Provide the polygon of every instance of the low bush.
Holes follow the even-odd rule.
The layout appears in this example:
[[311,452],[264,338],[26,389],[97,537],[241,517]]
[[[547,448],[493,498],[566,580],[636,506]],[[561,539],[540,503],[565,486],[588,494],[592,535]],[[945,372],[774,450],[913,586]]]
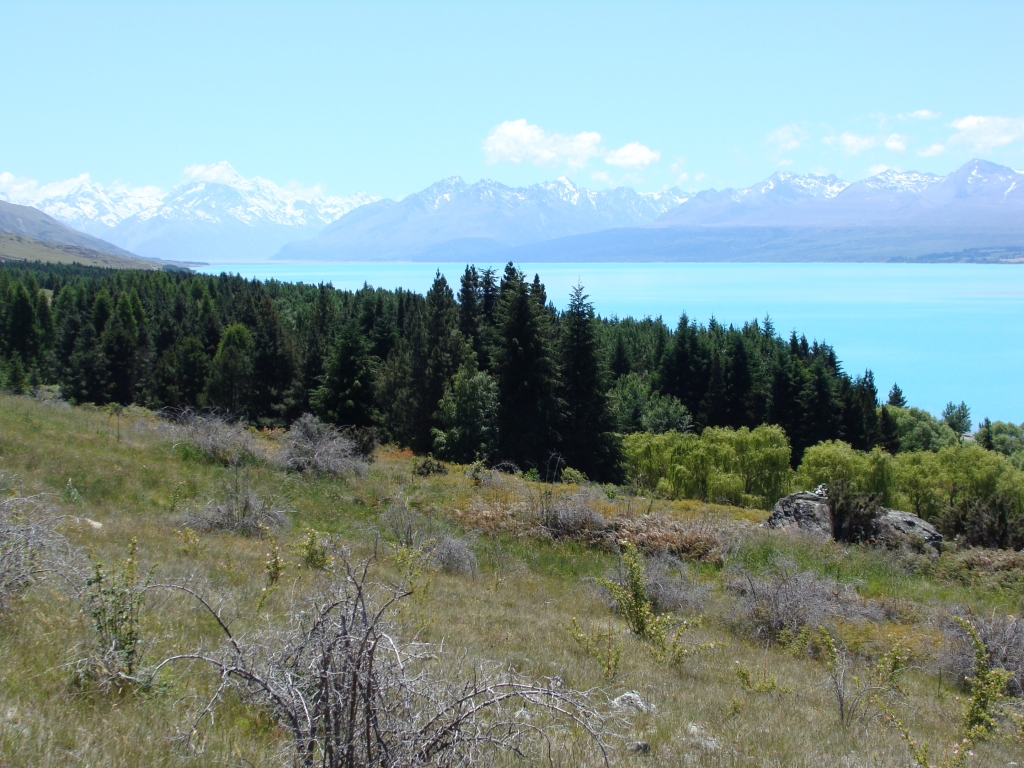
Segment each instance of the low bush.
[[236,466],[255,462],[259,456],[253,436],[241,423],[232,421],[216,412],[201,412],[191,408],[165,409],[162,414],[167,420],[173,434],[181,440],[175,447],[188,458],[214,462],[226,466]]
[[770,573],[761,576],[745,571],[728,583],[728,588],[738,599],[738,610],[733,622],[738,630],[753,639],[770,643],[789,640],[798,636],[805,630],[828,625],[837,619],[884,619],[884,611],[878,606],[861,599],[852,585],[820,577],[810,571],[799,571],[789,564],[784,563],[775,567]]
[[11,599],[29,586],[37,579],[54,568],[53,558],[67,546],[64,538],[56,532],[57,517],[38,499],[15,496],[0,500],[0,617],[4,614]]
[[1017,617],[993,612],[986,616],[970,610],[957,610],[951,615],[944,628],[947,647],[942,657],[942,667],[963,687],[969,687],[969,680],[975,669],[976,663],[972,637],[962,622],[967,621],[974,629],[985,646],[991,666],[1007,670],[1010,676],[1007,683],[1008,692],[1017,697],[1024,697],[1024,621]]
[[286,469],[317,474],[339,475],[344,473],[365,474],[367,464],[359,455],[356,444],[353,440],[343,435],[334,427],[321,421],[311,414],[305,414],[294,421],[282,440],[282,447],[277,461]]
[[936,522],[943,535],[951,539],[958,538],[968,545],[1001,549],[1024,550],[1024,513],[1017,500],[1005,494],[998,492],[986,500],[971,496],[960,498],[956,504],[947,507]]
[[879,532],[879,520],[884,514],[880,494],[854,493],[845,481],[840,480],[828,487],[827,494],[832,521],[832,535],[835,540],[844,543],[861,543],[875,538]]
[[466,539],[448,535],[444,535],[436,541],[429,553],[430,561],[433,566],[449,573],[463,575],[472,575],[476,573],[477,565],[476,557]]
[[189,515],[185,524],[194,531],[201,532],[223,531],[237,533],[245,536],[262,537],[272,528],[282,527],[286,520],[286,514],[282,511],[273,509],[269,501],[249,486],[243,477],[236,473],[232,481],[228,483],[224,500],[220,502],[211,501],[204,510],[195,512]]

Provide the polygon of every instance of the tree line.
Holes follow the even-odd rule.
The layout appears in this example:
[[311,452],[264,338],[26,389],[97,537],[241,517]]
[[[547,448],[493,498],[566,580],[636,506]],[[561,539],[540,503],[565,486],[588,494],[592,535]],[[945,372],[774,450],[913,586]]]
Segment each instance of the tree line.
[[338,426],[373,427],[387,440],[453,461],[509,461],[525,469],[570,466],[597,480],[622,480],[624,433],[700,432],[709,427],[753,430],[763,424],[778,425],[788,438],[794,468],[807,448],[827,440],[842,440],[861,452],[879,446],[896,453],[908,430],[897,423],[911,411],[896,386],[882,407],[871,370],[850,376],[830,345],[793,334],[783,339],[768,318],[739,326],[695,322],[683,314],[673,330],[660,319],[599,318],[582,287],[573,289],[566,310],[556,309],[538,275],[532,279],[510,262],[502,272],[468,266],[456,287],[438,273],[426,294],[365,286],[359,290],[178,272],[110,270],[69,265],[6,263],[0,270],[0,346],[6,386],[16,391],[40,384],[56,384],[65,398],[78,403],[217,408],[260,426],[282,426],[309,411]]

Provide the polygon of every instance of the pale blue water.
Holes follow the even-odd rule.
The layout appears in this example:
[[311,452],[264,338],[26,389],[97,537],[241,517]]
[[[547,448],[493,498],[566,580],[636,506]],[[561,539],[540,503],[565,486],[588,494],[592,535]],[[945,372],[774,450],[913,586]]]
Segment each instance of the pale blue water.
[[[613,263],[587,264],[544,263],[518,265],[531,276],[539,272],[550,299],[562,308],[567,302],[570,289],[580,280],[601,316],[661,316],[673,328],[682,312],[705,323],[712,315],[725,325],[770,316],[783,337],[792,329],[833,345],[846,370],[855,373],[871,367],[883,398],[894,381],[899,383],[910,403],[938,414],[948,400],[968,402],[976,422],[984,417],[1024,422],[1024,265],[852,264],[745,264]],[[324,280],[340,288],[359,288],[366,282],[374,286],[426,291],[438,266],[412,263],[266,263],[204,266],[202,272],[236,271],[244,276],[316,283]],[[450,263],[438,267],[456,288],[464,266]]]

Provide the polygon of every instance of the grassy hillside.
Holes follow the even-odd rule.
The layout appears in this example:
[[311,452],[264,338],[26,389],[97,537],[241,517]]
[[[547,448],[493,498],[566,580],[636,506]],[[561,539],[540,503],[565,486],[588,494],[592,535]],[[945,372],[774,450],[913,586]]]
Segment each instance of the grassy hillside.
[[0,232],[0,260],[9,260],[67,264],[76,263],[86,266],[126,269],[162,269],[164,262],[130,256],[117,256],[75,245],[67,245],[51,242],[46,242],[19,235]]
[[[653,708],[631,716],[610,749],[611,761],[618,765],[781,766],[905,766],[912,762],[906,743],[864,699],[862,717],[842,726],[828,679],[827,655],[816,631],[771,636],[743,593],[743,584],[797,584],[796,604],[825,606],[817,619],[850,654],[851,672],[865,679],[896,640],[908,649],[910,669],[899,679],[904,694],[887,698],[916,738],[930,743],[935,764],[957,732],[966,693],[943,662],[949,610],[969,605],[985,616],[1021,613],[1024,558],[1012,553],[949,550],[936,560],[927,553],[820,544],[762,530],[763,511],[634,497],[621,488],[546,484],[452,465],[447,474],[415,474],[415,456],[381,449],[365,474],[334,476],[287,472],[268,459],[280,450],[281,432],[253,434],[253,461],[229,467],[210,459],[147,412],[132,408],[122,413],[24,397],[0,396],[0,465],[8,494],[37,497],[63,516],[59,528],[74,548],[94,555],[110,578],[135,539],[142,571],[157,581],[186,581],[225,602],[238,637],[285,622],[288,611],[340,567],[337,557],[324,573],[303,564],[311,529],[359,558],[374,557],[370,578],[413,587],[392,616],[395,637],[431,644],[434,663],[463,678],[480,662],[496,662],[531,678],[558,677],[571,689],[598,689],[611,698],[632,690]],[[7,766],[287,765],[287,733],[262,710],[229,692],[200,730],[203,752],[197,755],[173,738],[195,700],[214,691],[219,678],[202,664],[166,666],[151,687],[121,684],[107,691],[75,670],[97,642],[89,610],[61,578],[44,578],[19,595],[0,618],[0,765]],[[633,634],[594,579],[616,573],[615,540],[674,551],[682,560],[649,575],[673,597],[679,619],[703,616],[703,624],[683,634],[676,664],[651,652],[655,644]],[[141,614],[143,663],[221,643],[216,626],[192,601],[156,591],[147,594]],[[285,523],[261,539],[228,532],[192,533],[185,522],[238,495],[240,487],[285,512]],[[1020,760],[1022,745],[1012,739],[1012,722],[1001,719],[998,732],[974,747],[970,765],[997,766]],[[550,728],[555,765],[599,764],[579,729]],[[569,634],[573,622],[596,643],[591,655]],[[267,565],[277,553],[287,564],[275,585]],[[436,555],[441,541],[454,541],[455,558]],[[79,559],[78,587],[96,564]],[[606,651],[617,647],[622,655],[616,668]]]

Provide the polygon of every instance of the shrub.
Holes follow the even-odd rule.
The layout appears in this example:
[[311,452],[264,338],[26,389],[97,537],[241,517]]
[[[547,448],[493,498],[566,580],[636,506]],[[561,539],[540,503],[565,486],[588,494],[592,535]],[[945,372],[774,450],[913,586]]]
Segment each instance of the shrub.
[[[973,662],[971,676],[966,679],[971,693],[965,704],[957,733],[945,753],[941,768],[959,768],[965,765],[973,753],[972,749],[975,744],[988,736],[998,725],[997,718],[1006,713],[1001,700],[1011,673],[992,666],[987,648],[978,630],[973,623],[959,616],[954,616],[953,621],[959,625],[968,638]],[[882,704],[881,708],[892,726],[898,729],[906,743],[918,768],[935,768],[936,764],[929,758],[929,744],[916,741],[909,730],[892,708]]]
[[219,503],[212,500],[202,512],[196,512],[188,516],[186,525],[193,530],[199,532],[224,531],[238,533],[246,536],[261,537],[270,529],[282,526],[286,518],[284,512],[272,509],[268,500],[262,497],[236,472],[233,480],[228,483],[224,501]]
[[831,517],[833,538],[837,541],[847,543],[858,543],[867,541],[876,537],[879,531],[878,522],[884,511],[878,494],[854,494],[842,480],[828,487],[828,498]]
[[586,474],[570,467],[566,467],[561,471],[560,478],[561,483],[580,485],[586,484],[589,480]]
[[[601,694],[573,691],[560,680],[533,682],[501,668],[477,666],[464,675],[462,663],[442,667],[444,654],[424,647],[422,643],[402,644],[387,619],[407,593],[383,589],[367,581],[368,565],[353,566],[339,554],[345,579],[329,584],[306,603],[294,606],[283,627],[239,637],[209,600],[198,600],[226,635],[220,653],[197,653],[176,657],[211,664],[222,682],[213,698],[200,704],[184,730],[192,740],[206,717],[212,717],[222,694],[232,689],[246,705],[266,713],[290,741],[291,761],[297,765],[336,768],[385,765],[397,768],[493,764],[502,752],[515,758],[552,757],[552,730],[566,726],[590,736],[597,759],[606,756],[613,725],[618,725],[610,707],[600,703]],[[577,746],[572,758],[590,760],[587,750]]]
[[448,471],[447,467],[440,461],[436,460],[430,453],[428,455],[413,465],[413,474],[422,477],[427,477],[433,475],[446,475]]
[[350,438],[344,436],[334,427],[321,421],[311,414],[305,414],[293,422],[283,439],[279,461],[287,469],[302,472],[337,475],[349,472],[361,475],[365,473],[366,464],[358,455],[356,445]]
[[654,611],[660,613],[698,614],[703,611],[710,594],[710,587],[697,579],[691,567],[675,556],[665,553],[660,553],[647,559],[645,567],[646,593]]
[[111,570],[92,555],[93,571],[86,583],[82,596],[86,611],[91,620],[95,641],[91,650],[75,665],[79,680],[96,682],[104,692],[121,688],[124,683],[147,683],[136,674],[145,648],[141,618],[146,593],[150,586],[150,573],[140,572],[137,541],[132,539],[125,557]]
[[739,600],[739,610],[734,620],[739,630],[754,639],[770,642],[790,640],[800,635],[805,628],[813,629],[837,619],[868,618],[879,620],[883,617],[880,609],[861,600],[853,586],[829,579],[821,578],[812,572],[798,571],[789,564],[782,564],[763,577],[747,571],[727,585]]
[[430,552],[430,561],[433,566],[449,573],[464,575],[472,575],[476,573],[477,564],[476,557],[466,539],[445,535],[435,543]]
[[0,501],[0,615],[4,614],[10,600],[29,586],[38,578],[54,568],[55,564],[49,561],[65,544],[64,538],[55,531],[57,520],[36,498],[10,497]]
[[993,666],[1007,670],[1011,674],[1007,684],[1010,693],[1017,697],[1024,697],[1024,619],[994,612],[987,617],[972,611],[959,610],[951,615],[944,630],[947,648],[942,658],[942,667],[962,686],[967,687],[975,668],[976,662],[972,638],[962,621],[966,621],[974,628],[985,647],[990,662]]
[[252,434],[240,423],[231,421],[216,412],[200,412],[191,408],[165,409],[161,414],[170,421],[173,433],[183,438],[183,442],[176,445],[186,456],[230,466],[236,466],[254,462],[257,458],[257,450]]
[[536,514],[540,526],[546,533],[554,538],[581,538],[600,537],[602,533],[608,529],[608,523],[602,515],[593,509],[593,499],[591,494],[584,489],[568,495],[556,495],[545,489],[538,496],[536,506]]
[[956,504],[948,507],[938,520],[938,526],[943,535],[952,538],[960,538],[969,545],[993,548],[1020,550],[1024,549],[1024,515],[1016,500],[1005,494],[997,492],[987,500],[970,497],[960,498]]

